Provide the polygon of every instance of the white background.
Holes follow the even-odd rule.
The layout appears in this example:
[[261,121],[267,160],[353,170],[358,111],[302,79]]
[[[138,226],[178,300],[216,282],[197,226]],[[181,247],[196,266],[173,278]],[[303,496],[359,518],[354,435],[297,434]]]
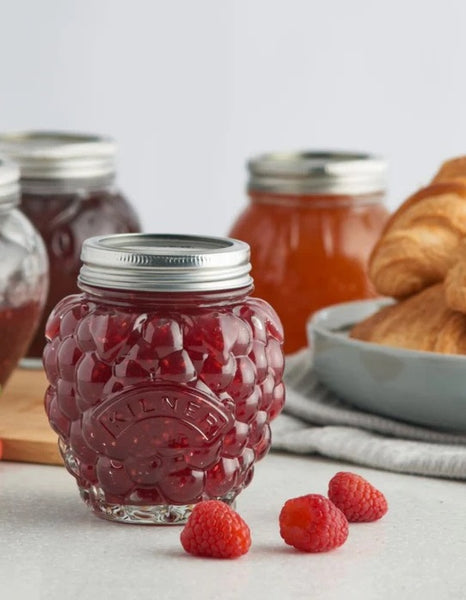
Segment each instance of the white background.
[[0,0],[0,130],[49,128],[112,134],[120,144],[119,181],[142,217],[145,230],[219,234],[224,235],[245,203],[245,159],[255,152],[301,148],[354,149],[381,153],[391,161],[389,205],[393,207],[430,178],[442,159],[466,152],[466,3],[462,0],[282,0]]

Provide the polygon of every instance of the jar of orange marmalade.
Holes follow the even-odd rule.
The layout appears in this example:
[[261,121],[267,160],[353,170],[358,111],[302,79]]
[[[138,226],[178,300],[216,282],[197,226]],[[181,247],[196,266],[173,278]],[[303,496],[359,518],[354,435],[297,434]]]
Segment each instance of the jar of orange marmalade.
[[306,345],[306,322],[312,313],[325,306],[341,302],[372,297],[376,295],[369,281],[366,268],[368,257],[388,217],[388,212],[383,204],[386,186],[386,164],[384,160],[367,154],[340,152],[267,153],[253,158],[248,163],[250,177],[248,187],[250,204],[239,217],[229,233],[232,237],[246,241],[250,245],[256,294],[274,305],[284,326],[285,332],[285,352],[291,353]]

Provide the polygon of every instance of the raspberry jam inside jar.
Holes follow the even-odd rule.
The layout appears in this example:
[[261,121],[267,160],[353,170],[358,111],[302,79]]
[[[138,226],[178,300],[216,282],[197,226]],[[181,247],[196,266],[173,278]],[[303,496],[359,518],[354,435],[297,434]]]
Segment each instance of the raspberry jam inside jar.
[[28,360],[23,362],[24,366],[41,366],[41,357],[45,342],[44,333],[46,318],[57,302],[66,296],[79,291],[76,284],[81,264],[80,253],[83,239],[97,235],[140,231],[139,223],[134,211],[115,185],[115,167],[116,145],[112,139],[98,136],[57,132],[38,132],[0,134],[0,151],[10,156],[19,164],[21,172],[21,209],[43,237],[48,254],[50,274],[50,286],[43,317],[27,352]]
[[44,399],[50,423],[59,436],[59,444],[67,469],[76,479],[82,497],[97,515],[112,520],[131,523],[171,524],[184,522],[197,501],[216,498],[231,504],[252,479],[255,462],[264,457],[270,446],[270,423],[280,412],[284,404],[282,328],[275,311],[264,301],[252,296],[248,244],[226,238],[145,234],[96,237],[84,242],[79,283],[83,293],[62,299],[50,315],[46,329],[47,344],[44,351],[44,365],[50,385]]
[[0,340],[0,386],[3,387],[20,360],[24,355],[37,328],[44,304],[48,286],[46,252],[40,236],[25,216],[16,208],[19,203],[19,171],[16,166],[0,158]]
[[378,239],[388,216],[384,203],[386,162],[371,155],[345,152],[268,153],[254,158],[248,164],[250,174],[249,185],[250,204],[237,219],[230,232],[231,236],[245,241],[250,245],[256,293],[274,306],[283,324],[285,332],[285,352],[292,353],[307,345],[306,324],[309,318],[316,310],[332,304],[376,296],[367,273],[367,263],[370,252]]

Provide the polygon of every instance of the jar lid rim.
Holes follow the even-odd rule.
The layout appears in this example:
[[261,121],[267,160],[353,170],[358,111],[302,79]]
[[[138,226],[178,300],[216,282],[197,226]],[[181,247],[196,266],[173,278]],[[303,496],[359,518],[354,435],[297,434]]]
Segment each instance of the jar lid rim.
[[111,137],[92,134],[77,133],[61,131],[21,131],[0,133],[0,152],[19,164],[22,179],[39,179],[90,178],[103,176],[115,172],[115,159],[117,148],[115,141]]
[[306,193],[348,194],[366,194],[384,190],[386,186],[387,163],[382,157],[364,152],[315,150],[311,151],[281,152],[273,152],[258,155],[249,159],[247,165],[250,176],[248,187],[252,190],[295,194]]
[[19,168],[15,163],[4,157],[0,157],[0,204],[3,209],[6,204],[17,205],[19,198]]
[[249,274],[251,268],[249,246],[244,242],[230,238],[174,234],[135,233],[98,236],[85,240],[82,247],[81,258],[83,264],[79,276],[79,282],[86,285],[138,291],[204,291],[236,288],[251,285],[252,280]]

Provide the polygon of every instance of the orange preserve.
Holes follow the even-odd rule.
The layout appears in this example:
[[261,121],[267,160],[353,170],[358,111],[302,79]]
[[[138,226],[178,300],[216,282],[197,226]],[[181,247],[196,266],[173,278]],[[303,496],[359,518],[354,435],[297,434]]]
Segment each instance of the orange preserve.
[[255,293],[273,304],[284,326],[285,332],[285,352],[291,353],[306,345],[306,322],[312,313],[321,308],[336,303],[376,296],[367,276],[367,259],[389,215],[384,205],[386,165],[382,159],[366,154],[338,152],[304,152],[285,154],[266,154],[253,158],[248,164],[250,176],[248,188],[250,203],[234,224],[229,235],[247,242],[251,248]]

